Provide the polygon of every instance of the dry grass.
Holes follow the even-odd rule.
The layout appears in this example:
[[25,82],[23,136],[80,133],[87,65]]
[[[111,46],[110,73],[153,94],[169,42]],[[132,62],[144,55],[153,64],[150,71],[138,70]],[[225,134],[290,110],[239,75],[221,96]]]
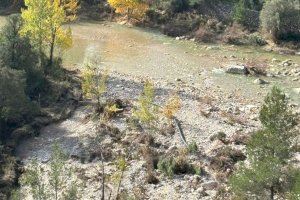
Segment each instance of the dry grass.
[[225,118],[226,122],[232,125],[237,124],[246,125],[247,123],[246,119],[240,115],[235,115],[235,114],[224,111],[221,111],[220,116],[224,118]]

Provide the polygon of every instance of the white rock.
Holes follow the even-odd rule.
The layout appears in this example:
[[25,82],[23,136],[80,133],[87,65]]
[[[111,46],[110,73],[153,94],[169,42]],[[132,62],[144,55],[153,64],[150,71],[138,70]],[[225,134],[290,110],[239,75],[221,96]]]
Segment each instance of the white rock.
[[248,72],[247,68],[245,66],[233,65],[229,65],[228,67],[227,65],[226,72],[226,73],[235,74],[237,74],[246,75]]

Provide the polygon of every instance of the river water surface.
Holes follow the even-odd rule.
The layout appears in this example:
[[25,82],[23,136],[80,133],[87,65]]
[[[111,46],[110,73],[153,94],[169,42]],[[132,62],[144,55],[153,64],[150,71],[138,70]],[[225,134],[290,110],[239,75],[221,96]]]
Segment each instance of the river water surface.
[[[84,62],[90,61],[97,62],[99,66],[108,69],[111,73],[115,70],[121,73],[137,76],[146,77],[150,77],[156,79],[163,79],[170,82],[175,82],[179,79],[188,84],[196,87],[200,87],[204,85],[209,88],[211,86],[218,87],[227,92],[238,90],[240,94],[246,97],[262,96],[274,85],[280,86],[287,91],[294,101],[300,102],[299,94],[294,93],[292,88],[300,88],[300,81],[292,81],[292,77],[274,78],[262,77],[271,84],[263,86],[252,83],[257,77],[234,76],[223,73],[222,68],[229,64],[242,64],[246,62],[252,62],[271,63],[273,57],[281,61],[289,59],[300,65],[300,56],[288,56],[267,52],[258,47],[241,47],[225,45],[216,45],[198,44],[192,41],[178,41],[173,38],[165,36],[155,31],[141,28],[132,28],[109,22],[79,22],[71,25],[74,39],[73,47],[63,54],[64,59],[64,63],[67,67],[74,68],[82,67]],[[0,20],[0,25],[4,23],[3,16]]]

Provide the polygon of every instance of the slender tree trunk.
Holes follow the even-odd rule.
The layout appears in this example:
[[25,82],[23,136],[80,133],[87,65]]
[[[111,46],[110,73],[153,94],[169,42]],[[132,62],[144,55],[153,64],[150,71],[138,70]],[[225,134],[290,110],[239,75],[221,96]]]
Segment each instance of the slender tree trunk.
[[105,172],[104,163],[104,159],[102,151],[102,148],[101,150],[101,156],[102,170],[102,195],[101,200],[104,200],[105,198]]
[[123,178],[124,170],[122,170],[120,179],[118,184],[117,193],[116,200],[119,200],[119,195],[121,184]]
[[274,200],[274,195],[275,191],[274,193],[274,188],[275,187],[271,186],[270,191],[270,199],[273,200]]
[[39,47],[39,51],[40,63],[40,67],[42,70],[44,75],[46,75],[46,69],[43,65],[44,61],[43,63],[43,57],[42,44],[40,44]]
[[56,30],[53,30],[51,42],[50,46],[50,50],[49,63],[48,63],[50,67],[53,63],[54,50],[55,44],[56,34]]

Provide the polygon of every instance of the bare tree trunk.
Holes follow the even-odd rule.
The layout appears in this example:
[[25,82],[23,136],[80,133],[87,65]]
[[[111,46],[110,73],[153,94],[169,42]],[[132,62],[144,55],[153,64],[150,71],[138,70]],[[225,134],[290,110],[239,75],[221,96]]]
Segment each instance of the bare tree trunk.
[[101,200],[104,200],[105,198],[105,172],[104,163],[104,159],[102,151],[102,148],[101,150],[101,156],[102,170],[102,195]]
[[50,50],[49,63],[48,63],[50,67],[53,63],[54,51],[55,46],[56,34],[56,28],[54,28],[53,32],[52,30],[52,34],[51,38],[52,37],[51,39]]
[[124,170],[122,170],[120,179],[118,184],[117,193],[116,200],[119,200],[119,195],[121,184],[123,178],[124,172]]
[[271,186],[270,191],[270,199],[273,200],[274,200],[274,195],[275,191],[274,193],[274,188],[275,187]]

